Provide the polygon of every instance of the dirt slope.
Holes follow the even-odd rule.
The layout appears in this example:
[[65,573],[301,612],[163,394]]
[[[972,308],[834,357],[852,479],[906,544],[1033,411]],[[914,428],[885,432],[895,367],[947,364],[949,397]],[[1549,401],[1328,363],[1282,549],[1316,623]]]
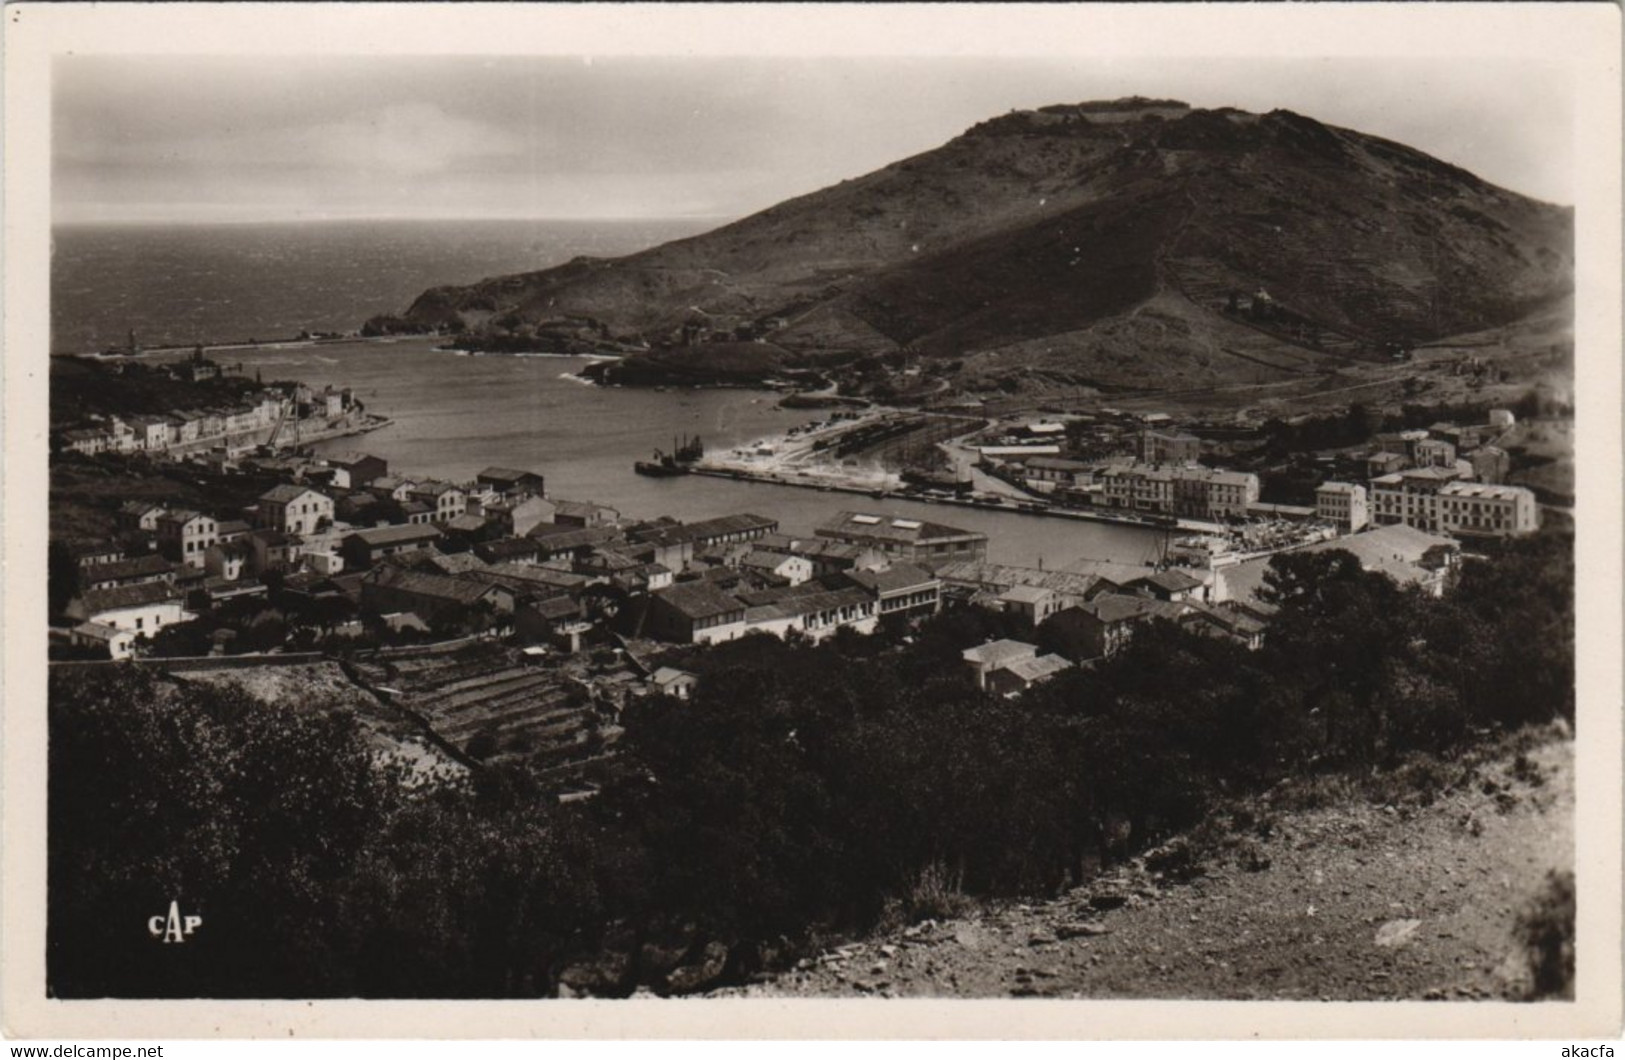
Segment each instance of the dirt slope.
[[728,993],[756,996],[903,996],[1362,1000],[1512,998],[1523,995],[1528,973],[1513,934],[1516,918],[1551,868],[1572,868],[1574,843],[1572,742],[1558,739],[1529,750],[1522,766],[1510,752],[1478,766],[1460,787],[1426,807],[1379,806],[1357,798],[1332,808],[1280,814],[1269,837],[1243,845],[1192,883],[1169,885],[1139,863],[1050,903],[1007,906],[955,921],[912,926],[890,936],[840,947],[775,980]]

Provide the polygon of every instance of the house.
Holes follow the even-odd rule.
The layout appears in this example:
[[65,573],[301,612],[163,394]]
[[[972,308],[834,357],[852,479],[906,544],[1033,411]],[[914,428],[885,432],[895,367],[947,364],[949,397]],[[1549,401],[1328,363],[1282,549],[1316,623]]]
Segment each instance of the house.
[[522,537],[538,526],[556,521],[557,505],[553,502],[535,494],[517,493],[487,504],[482,505],[482,513],[496,528],[501,537]]
[[405,521],[405,525],[414,526],[433,525],[436,520],[436,509],[423,501],[414,499],[404,502],[401,506],[401,511]]
[[362,585],[362,608],[376,614],[409,610],[431,623],[438,617],[459,609],[488,605],[500,612],[514,612],[516,594],[505,586],[486,581],[407,569],[387,564],[379,567],[364,579]]
[[385,475],[374,479],[368,487],[369,491],[383,499],[387,499],[402,503],[407,501],[410,493],[418,484],[408,479]]
[[1196,436],[1176,431],[1146,429],[1139,435],[1138,458],[1145,463],[1179,465],[1196,463],[1201,456],[1201,441]]
[[784,638],[794,633],[816,641],[832,634],[842,627],[849,627],[863,634],[872,633],[878,620],[877,600],[867,591],[856,585],[833,589],[826,589],[814,583],[794,588],[739,593],[737,598],[747,605],[745,620],[747,632],[761,632]]
[[1122,587],[1126,592],[1171,602],[1199,601],[1206,593],[1206,583],[1184,571],[1174,568],[1155,571],[1123,583]]
[[358,531],[343,538],[340,544],[340,552],[350,570],[366,570],[387,557],[433,546],[442,536],[438,528],[431,525],[397,525]]
[[278,530],[268,529],[257,529],[240,540],[249,546],[251,570],[257,575],[273,571],[285,571],[295,567],[301,553],[301,543],[299,538]]
[[1030,488],[1043,493],[1051,493],[1059,489],[1087,485],[1093,481],[1096,466],[1085,462],[1054,457],[1035,457],[1026,461],[1019,474],[1023,482]]
[[754,549],[804,557],[812,563],[814,578],[833,573],[882,569],[890,565],[890,560],[879,551],[869,546],[855,545],[823,538],[794,538],[772,532],[752,542]]
[[1316,517],[1335,526],[1342,535],[1361,531],[1369,522],[1369,516],[1366,489],[1360,485],[1345,482],[1327,481],[1316,490]]
[[[157,581],[108,589],[86,591],[71,601],[65,611],[66,616],[83,624],[91,624],[129,633],[137,637],[154,633],[164,627],[189,620],[192,616],[183,609],[180,594],[168,582]],[[113,657],[123,658],[128,654]]]
[[581,650],[583,637],[593,629],[594,623],[587,618],[580,601],[570,595],[564,593],[539,599],[528,599],[516,605],[514,613],[516,630],[527,641],[548,643],[572,655]]
[[1067,607],[1082,603],[1102,593],[1116,590],[1122,582],[1146,573],[1149,568],[1117,564],[1091,562],[1091,570],[1074,569],[1062,571],[984,563],[955,563],[936,568],[945,588],[963,598],[983,596],[992,602],[1007,589],[1019,585],[1042,587],[1053,591]]
[[314,533],[332,523],[334,516],[334,501],[316,490],[296,485],[282,484],[259,496],[257,518],[260,527],[298,535]]
[[59,448],[64,451],[74,452],[89,456],[97,455],[111,448],[111,440],[107,431],[95,429],[72,429],[60,432],[57,438]]
[[163,513],[156,521],[157,542],[160,553],[189,567],[200,570],[205,567],[204,555],[208,547],[218,541],[218,521],[213,517],[193,510],[179,509]]
[[676,698],[686,700],[690,698],[692,691],[698,686],[698,676],[687,671],[671,667],[659,667],[647,678],[646,687],[650,693],[670,696]]
[[81,570],[98,565],[117,562],[126,558],[126,552],[123,546],[115,542],[96,540],[69,541],[67,548]]
[[1480,482],[1493,485],[1504,483],[1511,469],[1510,455],[1500,447],[1485,445],[1473,451],[1469,457],[1470,465],[1473,471],[1473,477]]
[[217,525],[217,533],[218,541],[222,543],[233,541],[247,535],[252,529],[246,521],[240,520],[220,520]]
[[233,540],[228,542],[222,541],[210,546],[205,552],[205,567],[209,574],[224,581],[236,581],[240,579],[246,567],[254,558],[253,545],[241,540]]
[[777,520],[749,513],[740,513],[684,524],[680,530],[696,548],[743,542],[753,542],[777,530],[779,525]]
[[961,655],[972,669],[977,688],[998,695],[1013,695],[1072,667],[1070,662],[1054,654],[1039,656],[1035,645],[1003,638],[966,650]]
[[619,521],[620,515],[616,509],[591,502],[560,500],[551,501],[554,507],[552,522],[560,526],[580,528],[593,528],[611,526]]
[[981,562],[986,558],[988,535],[932,522],[849,511],[844,511],[815,530],[818,536],[848,544],[873,548],[894,561],[903,561],[932,568],[955,562]]
[[325,462],[328,467],[343,471],[346,481],[340,485],[352,489],[364,489],[388,474],[388,465],[385,459],[364,453],[352,451],[325,457]]
[[536,540],[524,537],[515,537],[479,542],[474,547],[474,554],[488,563],[537,563],[540,555],[540,546]]
[[488,467],[477,474],[476,483],[489,487],[500,494],[507,495],[520,492],[527,492],[540,497],[545,496],[545,480],[542,474],[529,471],[499,467]]
[[876,599],[878,615],[882,617],[899,614],[911,617],[934,614],[941,610],[942,582],[934,573],[913,564],[900,563],[880,570],[851,570],[846,573],[847,578],[870,593]]
[[1036,627],[1051,615],[1065,606],[1061,597],[1052,590],[1040,586],[1016,585],[1003,591],[997,598],[998,603],[1007,612],[1021,616],[1029,627]]
[[756,550],[752,550],[739,560],[738,567],[742,570],[781,579],[788,585],[795,586],[811,580],[814,573],[813,564],[809,559],[791,554]]
[[681,643],[714,643],[735,639],[746,632],[746,604],[704,580],[678,583],[651,595],[644,628],[650,635]]
[[1049,619],[1051,632],[1065,645],[1067,655],[1078,661],[1109,656],[1122,649],[1131,640],[1135,626],[1157,619],[1182,622],[1199,609],[1191,603],[1161,601],[1151,597],[1120,593],[1106,593],[1084,604],[1058,612]]
[[445,523],[463,514],[467,508],[467,494],[460,488],[450,483],[431,481],[410,487],[406,492],[407,499],[426,506],[430,512],[429,521],[436,523]]
[[159,555],[147,555],[108,563],[90,565],[83,568],[80,577],[81,586],[88,590],[101,590],[153,582],[173,583],[176,571],[174,562]]
[[139,450],[155,451],[165,449],[171,440],[171,424],[166,416],[131,416],[129,423],[134,433],[135,447]]
[[1456,446],[1449,441],[1430,437],[1417,440],[1411,448],[1412,462],[1418,467],[1452,467],[1456,459]]
[[1367,456],[1366,464],[1368,481],[1380,477],[1393,474],[1407,467],[1407,461],[1403,453],[1397,453],[1379,450]]
[[158,518],[168,510],[165,505],[151,501],[132,500],[124,502],[115,514],[115,523],[120,531],[156,533]]

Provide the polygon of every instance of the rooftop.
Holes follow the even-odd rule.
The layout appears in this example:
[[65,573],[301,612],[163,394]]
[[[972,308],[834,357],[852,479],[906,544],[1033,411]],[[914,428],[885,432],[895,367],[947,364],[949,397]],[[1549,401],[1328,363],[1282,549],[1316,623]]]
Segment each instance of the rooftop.
[[917,589],[940,584],[939,578],[931,573],[912,564],[895,564],[885,569],[874,571],[853,571],[845,574],[850,580],[877,594],[883,594]]
[[415,541],[430,541],[441,537],[441,531],[432,525],[418,524],[416,525],[397,525],[357,531],[347,536],[345,540],[358,539],[368,546],[373,547]]
[[745,611],[745,604],[707,581],[694,581],[678,583],[657,592],[654,596],[691,619],[701,619]]
[[865,513],[843,511],[820,527],[818,533],[825,536],[842,535],[883,540],[915,543],[942,540],[986,540],[986,535],[933,522]]
[[965,650],[961,655],[966,661],[981,665],[990,670],[1004,668],[1021,659],[1031,659],[1036,655],[1037,649],[1035,645],[1008,639],[1001,639]]
[[84,592],[78,599],[81,607],[88,616],[114,610],[146,606],[167,601],[179,601],[179,595],[174,588],[162,581],[158,581]]

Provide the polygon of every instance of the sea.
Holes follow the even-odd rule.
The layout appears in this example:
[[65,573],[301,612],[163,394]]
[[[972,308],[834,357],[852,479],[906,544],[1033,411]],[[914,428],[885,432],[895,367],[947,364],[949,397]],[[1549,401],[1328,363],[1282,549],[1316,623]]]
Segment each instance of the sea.
[[465,480],[491,465],[538,470],[554,496],[609,504],[628,517],[696,519],[737,511],[778,518],[785,533],[806,534],[843,508],[935,521],[990,534],[990,560],[1057,569],[1083,559],[1143,562],[1155,556],[1164,542],[1147,528],[1029,516],[702,477],[648,478],[634,474],[632,464],[686,436],[700,436],[708,450],[746,445],[807,421],[814,413],[779,409],[773,392],[732,389],[659,391],[589,385],[578,375],[589,359],[549,355],[469,355],[439,348],[433,339],[318,344],[277,341],[308,331],[352,332],[371,315],[400,312],[427,287],[550,267],[580,255],[616,256],[715,227],[716,221],[607,222],[348,222],[266,225],[66,226],[52,233],[52,345],[55,352],[90,352],[126,344],[132,331],[141,346],[233,344],[210,357],[264,379],[351,386],[369,411],[392,419],[391,425],[361,437],[317,443],[316,452],[362,450],[384,458],[395,473]]

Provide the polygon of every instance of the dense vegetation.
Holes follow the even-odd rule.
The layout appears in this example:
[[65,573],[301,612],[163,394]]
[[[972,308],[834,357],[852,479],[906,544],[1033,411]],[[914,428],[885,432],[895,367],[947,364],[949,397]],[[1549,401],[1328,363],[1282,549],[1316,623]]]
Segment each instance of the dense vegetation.
[[[265,704],[121,670],[54,675],[51,689],[49,979],[56,996],[539,996],[565,980],[612,994],[706,958],[725,976],[784,958],[808,937],[941,913],[967,897],[1047,893],[1106,861],[1195,825],[1221,805],[1289,777],[1377,773],[1456,753],[1489,732],[1573,715],[1572,541],[1548,534],[1467,566],[1443,601],[1401,590],[1336,552],[1278,557],[1270,580],[1282,610],[1260,652],[1169,628],[1148,628],[1114,659],[1007,701],[976,693],[959,658],[962,649],[1008,631],[1005,616],[952,609],[912,633],[894,627],[811,646],[755,637],[700,654],[701,686],[692,702],[652,698],[627,711],[622,770],[595,800],[561,805],[537,778],[520,770],[485,770],[463,786],[410,786],[372,759],[347,716]],[[205,921],[187,945],[162,945],[144,929],[174,898]]]

